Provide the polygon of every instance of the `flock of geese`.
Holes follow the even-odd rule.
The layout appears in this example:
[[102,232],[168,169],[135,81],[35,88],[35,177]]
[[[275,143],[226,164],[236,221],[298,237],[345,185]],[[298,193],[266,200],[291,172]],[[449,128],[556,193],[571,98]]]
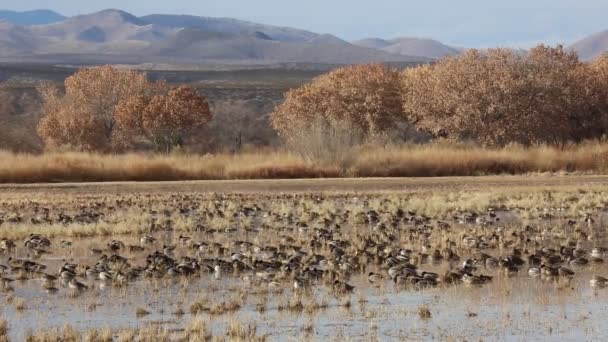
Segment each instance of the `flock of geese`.
[[[519,274],[546,280],[567,281],[575,277],[578,269],[602,263],[608,250],[601,246],[588,247],[592,219],[584,218],[585,226],[571,219],[562,226],[554,222],[535,225],[501,225],[494,210],[481,214],[465,213],[454,218],[453,222],[437,220],[390,206],[353,212],[347,209],[309,212],[306,222],[293,213],[287,214],[245,203],[229,204],[225,201],[217,201],[196,215],[206,218],[223,217],[232,224],[224,229],[210,228],[204,220],[192,229],[191,236],[182,235],[168,240],[159,238],[155,231],[173,229],[170,220],[153,220],[149,233],[136,238],[113,239],[101,246],[87,248],[87,252],[95,256],[95,263],[76,262],[66,253],[84,241],[52,241],[43,235],[32,233],[25,241],[0,240],[0,290],[9,292],[24,281],[39,280],[44,291],[52,294],[67,288],[76,294],[87,291],[95,281],[105,285],[125,286],[141,279],[212,276],[239,278],[248,285],[280,289],[291,288],[295,291],[305,291],[314,286],[325,286],[338,295],[350,293],[356,290],[351,281],[353,276],[366,276],[369,283],[375,286],[391,284],[400,289],[417,289],[462,284],[483,286],[497,276],[513,276]],[[72,217],[61,212],[58,219],[63,222],[98,220],[104,215],[84,211]],[[56,253],[67,255],[58,269],[51,269],[44,263],[47,255]],[[588,281],[592,287],[608,286],[608,278],[596,275]],[[196,207],[178,207],[179,214],[193,216]],[[40,210],[45,213],[39,221],[52,220],[48,210]],[[239,218],[248,218],[248,226],[238,226]]]

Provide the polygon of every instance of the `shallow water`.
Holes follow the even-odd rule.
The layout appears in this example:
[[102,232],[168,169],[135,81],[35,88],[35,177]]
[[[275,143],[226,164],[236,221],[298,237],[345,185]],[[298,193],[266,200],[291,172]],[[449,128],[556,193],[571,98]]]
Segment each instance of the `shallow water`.
[[[291,313],[277,310],[278,302],[271,297],[265,313],[260,314],[255,310],[256,296],[250,295],[245,305],[235,314],[209,317],[215,334],[225,332],[227,317],[256,324],[259,333],[266,334],[272,340],[298,339],[304,335],[303,328],[312,324],[314,331],[312,337],[323,340],[344,335],[356,340],[375,336],[382,340],[445,340],[451,338],[473,340],[479,339],[516,341],[544,340],[549,336],[553,339],[577,341],[584,340],[607,340],[608,332],[605,323],[608,316],[608,290],[592,290],[586,280],[592,273],[590,269],[569,284],[532,280],[523,275],[507,279],[495,279],[492,283],[479,287],[459,286],[418,291],[398,291],[389,284],[384,288],[370,288],[362,278],[352,282],[357,288],[357,293],[350,298],[351,306],[347,308],[341,305],[342,301],[329,297],[329,307],[314,313]],[[64,293],[53,295],[43,294],[34,283],[16,287],[14,295],[28,299],[28,310],[18,314],[10,304],[1,308],[2,316],[9,320],[10,336],[14,341],[23,340],[28,330],[35,330],[46,327],[62,327],[66,322],[81,330],[106,327],[117,328],[137,327],[148,322],[160,322],[170,329],[182,329],[190,317],[189,313],[179,319],[171,313],[180,306],[186,310],[189,302],[196,299],[209,288],[231,281],[207,279],[193,279],[186,285],[171,281],[161,281],[156,292],[154,284],[132,284],[125,289],[94,290],[74,298]],[[416,312],[421,305],[427,305],[433,316],[423,321]],[[152,313],[141,320],[135,317],[135,310],[139,307],[145,308]],[[218,288],[213,291],[213,296],[228,295],[231,291]],[[280,297],[292,297],[291,290],[287,288]],[[98,304],[92,311],[88,306],[93,303]],[[359,302],[362,295],[366,302]]]
[[[509,277],[499,272],[481,269],[482,273],[496,276],[491,283],[481,286],[457,285],[424,290],[402,289],[396,287],[388,280],[378,287],[370,285],[362,275],[352,277],[349,282],[356,287],[355,293],[346,298],[337,298],[321,286],[315,287],[312,294],[302,295],[301,300],[305,305],[312,300],[328,303],[328,307],[314,312],[279,310],[278,306],[296,298],[290,284],[284,283],[281,292],[260,294],[265,287],[251,286],[240,279],[231,275],[216,278],[213,273],[191,278],[165,278],[157,280],[140,279],[123,287],[115,287],[98,280],[84,279],[91,289],[74,297],[69,289],[60,287],[58,294],[47,294],[42,289],[40,280],[15,281],[13,292],[0,294],[0,301],[6,303],[6,296],[21,297],[27,300],[27,309],[19,313],[8,303],[0,308],[0,315],[9,321],[9,335],[13,341],[23,340],[28,332],[48,327],[61,327],[67,323],[80,330],[109,327],[114,331],[124,328],[133,328],[150,323],[158,323],[179,333],[191,319],[188,305],[204,296],[217,303],[222,298],[233,298],[243,292],[249,294],[238,312],[221,315],[200,314],[209,319],[214,335],[223,335],[230,319],[256,324],[259,334],[267,335],[270,340],[299,340],[305,337],[320,340],[345,337],[355,340],[375,338],[382,340],[476,340],[481,337],[485,340],[525,341],[553,339],[577,341],[608,339],[608,327],[604,324],[608,318],[608,289],[592,289],[588,280],[595,274],[608,274],[608,265],[598,264],[574,270],[577,274],[573,280],[543,280],[528,276],[524,267],[517,276]],[[59,249],[42,259],[49,273],[56,272],[65,260],[92,265],[98,256],[84,256],[88,245],[98,246],[101,242],[75,240],[74,244],[80,246],[71,252]],[[419,317],[418,308],[424,304],[431,310],[432,318],[426,320]],[[444,263],[440,265],[424,265],[425,270],[442,272],[448,265]],[[151,314],[137,319],[136,308],[144,308]],[[258,302],[266,302],[266,309],[262,314],[255,309]],[[187,313],[181,318],[173,313],[181,308]],[[136,266],[143,262],[141,257],[131,259]],[[304,332],[305,327],[312,327],[312,332]],[[19,250],[18,256],[24,257],[24,250]],[[6,257],[0,257],[0,263],[6,263]],[[122,238],[126,243],[136,238]]]
[[[188,309],[193,302],[206,298],[210,304],[245,296],[239,311],[217,315],[204,312],[199,315],[208,320],[215,336],[225,335],[230,320],[254,324],[259,334],[277,341],[311,339],[318,340],[338,339],[367,340],[479,340],[530,341],[551,339],[569,341],[592,340],[608,340],[608,289],[592,289],[588,283],[593,275],[608,276],[608,264],[596,264],[581,268],[574,268],[576,275],[573,279],[545,280],[528,276],[525,265],[516,276],[508,277],[499,271],[480,268],[479,273],[495,276],[493,281],[482,286],[455,285],[421,290],[397,288],[387,279],[379,287],[369,284],[365,275],[354,275],[346,281],[356,287],[354,293],[347,297],[336,297],[326,286],[315,285],[310,293],[296,295],[288,281],[283,282],[278,291],[268,292],[267,287],[251,285],[234,275],[217,276],[207,272],[188,278],[139,279],[123,287],[116,287],[98,280],[80,279],[91,288],[75,297],[68,288],[57,283],[58,294],[45,294],[40,280],[14,281],[12,292],[0,292],[0,316],[9,322],[9,337],[14,341],[23,341],[29,332],[49,327],[61,327],[68,323],[79,330],[110,327],[114,332],[124,328],[134,328],[150,324],[161,324],[178,336],[193,318]],[[47,265],[47,273],[55,274],[66,261],[93,266],[100,256],[90,254],[91,248],[103,248],[111,238],[71,239],[74,248],[62,249],[56,246],[61,239],[54,239],[51,253],[36,261]],[[498,222],[486,228],[491,231],[500,225],[535,225],[560,226],[566,232],[575,229],[567,225],[567,218],[554,211],[552,220],[536,219],[542,212],[497,211]],[[608,247],[605,228],[606,212],[597,212],[595,225],[581,225],[594,241],[580,241],[580,246],[588,250],[596,246]],[[157,242],[143,253],[134,254],[123,252],[133,266],[144,266],[145,255],[162,248],[162,244],[174,244],[179,234],[170,231],[156,233]],[[201,233],[189,233],[194,241],[219,241],[225,245],[237,239],[251,241],[256,239],[257,233],[246,233],[236,225],[240,230],[233,233],[220,232],[212,236]],[[326,303],[327,307],[311,311],[281,309],[287,301],[302,300],[304,306],[311,302]],[[441,273],[460,264],[444,262],[438,265],[422,264],[419,269]],[[251,228],[259,228],[268,220],[262,211],[244,224]],[[7,300],[12,297],[27,300],[27,310],[19,311]],[[566,237],[543,238],[542,244],[557,247],[565,243]],[[452,225],[453,237],[460,237],[460,232],[478,226],[474,224]],[[14,258],[30,258],[28,252],[20,241]],[[116,236],[126,244],[139,244],[139,236]],[[427,320],[418,315],[420,306],[427,306],[432,314]],[[507,250],[492,249],[483,251],[496,257],[507,255]],[[175,258],[192,254],[184,248],[177,248]],[[143,317],[136,317],[138,307],[151,313]],[[7,264],[8,255],[0,255],[0,264]],[[293,229],[279,234],[296,235],[299,230]],[[186,312],[182,317],[174,314],[178,308]],[[258,303],[264,303],[265,311],[259,312]],[[387,272],[373,267],[365,271]],[[344,223],[342,230],[346,231],[352,227]],[[190,215],[199,221],[199,212]],[[273,231],[260,236],[268,239]]]

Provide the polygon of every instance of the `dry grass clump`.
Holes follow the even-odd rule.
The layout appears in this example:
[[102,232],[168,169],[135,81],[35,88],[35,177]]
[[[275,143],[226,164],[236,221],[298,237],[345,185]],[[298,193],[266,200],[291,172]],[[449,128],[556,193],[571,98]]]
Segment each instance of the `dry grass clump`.
[[526,148],[519,146],[511,146],[503,148],[483,148],[478,146],[433,144],[423,145],[408,145],[388,148],[368,147],[352,149],[348,164],[329,161],[310,162],[297,155],[281,151],[250,152],[238,154],[194,155],[177,154],[165,155],[133,154],[110,155],[70,152],[60,152],[37,155],[0,152],[0,183],[78,182],[139,181],[159,181],[233,179],[316,178],[339,177],[409,177],[432,176],[465,176],[499,174],[516,174],[542,172],[585,172],[600,173],[606,170],[608,165],[608,142],[588,142],[582,144],[569,146],[562,149],[545,146]]
[[80,342],[82,338],[81,334],[77,330],[71,326],[66,324],[63,328],[59,329],[60,328],[44,329],[39,331],[35,333],[28,333],[26,337],[26,342],[54,342],[58,341],[69,342]]
[[207,313],[211,315],[221,315],[230,313],[238,311],[242,307],[243,301],[239,298],[234,298],[227,300],[215,303],[210,304],[208,298],[203,298],[198,301],[196,301],[191,304],[189,309],[191,314],[195,315],[203,312]]
[[0,342],[7,342],[8,340],[8,323],[5,319],[1,318],[0,319]]
[[213,336],[210,328],[207,321],[200,317],[195,317],[188,325],[185,332],[186,336],[185,337],[188,341],[193,342],[201,342],[210,341]]
[[20,297],[18,297],[13,299],[12,303],[14,306],[15,310],[19,311],[19,312],[23,311],[27,309],[27,305],[25,299]]
[[202,298],[192,303],[189,308],[190,313],[194,315],[202,312],[207,310],[207,309],[209,302],[207,298]]
[[429,320],[432,316],[432,314],[428,306],[424,305],[423,305],[418,308],[418,314],[421,320]]
[[117,341],[120,342],[127,342],[134,341],[136,337],[137,331],[132,329],[124,329],[126,330],[121,330],[117,335]]
[[229,324],[228,331],[227,335],[230,341],[240,341],[259,342],[268,340],[266,336],[257,336],[257,327],[253,324],[244,324],[239,322],[235,320],[231,320]]
[[149,325],[149,326],[139,329],[136,340],[142,342],[167,342],[171,341],[171,337],[169,331],[165,328],[159,325]]
[[96,329],[90,330],[86,332],[86,335],[84,340],[87,342],[112,342],[113,340],[113,336],[112,331],[108,328],[105,328],[101,329]]
[[139,318],[144,317],[150,314],[150,312],[143,308],[139,307],[136,310],[136,317]]
[[305,307],[301,300],[297,299],[293,300],[288,300],[278,304],[277,309],[279,311],[286,311],[298,313],[303,311]]
[[329,305],[323,298],[321,301],[317,302],[317,301],[313,299],[304,305],[304,309],[307,314],[311,315],[317,312],[317,311],[326,309],[330,306]]

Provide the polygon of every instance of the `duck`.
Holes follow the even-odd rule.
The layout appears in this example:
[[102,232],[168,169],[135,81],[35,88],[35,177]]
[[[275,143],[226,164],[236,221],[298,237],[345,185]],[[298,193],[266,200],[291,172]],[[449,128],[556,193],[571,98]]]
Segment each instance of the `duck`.
[[53,283],[58,279],[58,277],[50,274],[44,273],[42,273],[40,277],[40,280],[44,281],[43,282],[52,284]]
[[575,272],[568,268],[561,266],[558,269],[558,275],[561,277],[573,277],[575,273]]
[[608,278],[607,278],[600,276],[594,275],[590,281],[591,288],[592,287],[606,287],[608,284]]
[[4,252],[5,251],[9,253],[10,253],[16,249],[16,244],[11,240],[4,238],[0,240],[0,251]]
[[140,239],[140,243],[143,245],[148,245],[153,244],[156,240],[155,238],[149,235],[143,235]]
[[537,277],[541,275],[541,269],[537,267],[530,267],[528,270],[528,274],[533,277]]
[[65,280],[69,280],[68,281],[73,279],[76,277],[76,273],[75,272],[71,270],[66,268],[62,268],[59,274],[61,279]]
[[335,280],[332,285],[332,289],[336,292],[341,294],[350,293],[354,291],[355,287],[345,282],[339,280]]
[[276,281],[272,280],[274,281],[270,281],[267,283],[267,287],[272,289],[276,289],[281,287],[282,286],[280,282]]
[[54,294],[58,292],[60,290],[54,286],[50,284],[45,284],[47,283],[43,284],[43,289],[44,289],[46,293],[50,294]]
[[181,235],[179,237],[179,243],[183,245],[189,245],[192,240],[190,237]]
[[75,279],[71,279],[68,283],[69,288],[74,290],[78,292],[80,292],[84,291],[88,289],[88,286],[80,282]]
[[303,279],[299,278],[295,277],[297,278],[294,278],[293,287],[294,290],[297,291],[303,290],[309,288],[310,285],[309,282]]
[[114,276],[109,272],[104,271],[100,271],[99,273],[98,271],[98,279],[104,281],[110,281],[114,279]]
[[372,272],[369,272],[367,278],[369,283],[374,284],[381,282],[384,280],[384,277],[380,274]]
[[586,258],[580,257],[571,257],[568,262],[570,265],[575,266],[584,266],[588,264],[588,260]]
[[557,268],[552,267],[542,264],[540,268],[541,272],[541,275],[549,277],[557,277],[559,274],[559,272]]
[[462,280],[465,284],[472,285],[479,285],[483,284],[482,280],[479,277],[465,273],[462,278]]

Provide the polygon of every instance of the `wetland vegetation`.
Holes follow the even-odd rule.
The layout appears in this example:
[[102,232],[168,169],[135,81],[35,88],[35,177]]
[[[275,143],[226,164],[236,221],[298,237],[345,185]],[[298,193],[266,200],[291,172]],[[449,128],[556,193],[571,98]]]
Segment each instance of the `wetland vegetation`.
[[92,341],[325,340],[352,339],[407,340],[540,339],[548,335],[567,340],[608,337],[604,327],[608,269],[604,261],[608,245],[604,225],[608,203],[604,182],[589,186],[585,177],[563,176],[553,184],[538,186],[521,176],[517,186],[502,184],[499,178],[483,178],[469,187],[444,180],[441,187],[423,185],[380,191],[373,188],[319,192],[285,190],[206,192],[183,182],[192,192],[176,192],[162,185],[119,189],[113,186],[83,187],[57,187],[50,192],[34,187],[3,187],[0,205],[0,261],[1,279],[0,339],[39,341]]

